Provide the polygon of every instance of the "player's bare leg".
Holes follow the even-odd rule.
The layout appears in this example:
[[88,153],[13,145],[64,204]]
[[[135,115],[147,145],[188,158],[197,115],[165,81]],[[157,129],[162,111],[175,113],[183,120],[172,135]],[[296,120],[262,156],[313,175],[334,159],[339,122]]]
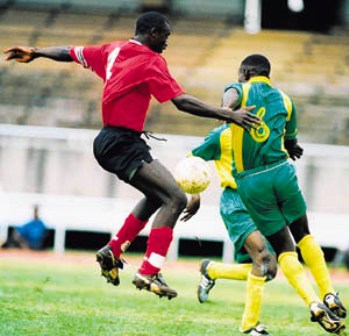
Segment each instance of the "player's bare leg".
[[173,238],[173,229],[181,213],[186,206],[187,202],[187,198],[183,191],[179,188],[174,178],[167,168],[162,165],[157,159],[149,163],[145,163],[129,183],[143,193],[147,198],[161,205],[153,221],[147,244],[147,248],[143,262],[139,270],[135,275],[133,282],[138,289],[144,289],[157,295],[160,297],[165,296],[170,299],[177,296],[177,292],[167,285],[160,271],[167,255],[168,250]]

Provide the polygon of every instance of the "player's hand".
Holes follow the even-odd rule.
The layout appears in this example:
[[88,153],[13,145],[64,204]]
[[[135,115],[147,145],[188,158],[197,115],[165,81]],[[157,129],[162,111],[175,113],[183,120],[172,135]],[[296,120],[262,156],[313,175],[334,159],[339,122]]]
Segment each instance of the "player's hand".
[[17,46],[19,47],[14,47],[4,50],[4,53],[8,55],[3,59],[6,61],[14,60],[21,63],[28,63],[32,61],[32,60],[36,58],[35,48],[29,47]]
[[232,112],[231,115],[231,122],[238,125],[239,126],[243,127],[249,133],[251,128],[256,129],[261,125],[261,119],[257,116],[249,112],[253,110],[256,106],[251,106],[247,107],[243,107],[239,109]]
[[180,219],[180,220],[185,222],[187,221],[195,215],[198,211],[201,203],[200,194],[193,194],[188,202],[187,206],[184,210],[183,212],[183,216]]
[[303,154],[303,148],[297,144],[293,147],[288,149],[287,150],[288,153],[290,158],[294,161],[297,159],[300,159]]
[[295,140],[285,140],[284,144],[285,148],[288,153],[289,157],[294,161],[297,159],[300,159],[303,154],[304,151],[302,147],[297,143],[297,139],[293,139]]

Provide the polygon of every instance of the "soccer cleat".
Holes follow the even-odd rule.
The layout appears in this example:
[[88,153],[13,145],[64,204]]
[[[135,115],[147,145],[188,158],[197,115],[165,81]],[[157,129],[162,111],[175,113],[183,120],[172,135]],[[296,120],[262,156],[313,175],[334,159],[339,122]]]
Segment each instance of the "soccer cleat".
[[334,294],[333,293],[329,293],[325,295],[323,302],[326,306],[328,308],[338,317],[341,318],[345,318],[347,315],[347,311],[346,309],[343,305],[338,296],[338,293]]
[[114,286],[118,286],[120,284],[119,269],[123,269],[123,261],[115,257],[113,254],[111,247],[107,245],[101,249],[96,253],[96,260],[100,265],[101,271],[101,275],[107,279],[107,282],[113,284]]
[[133,284],[140,290],[144,289],[159,296],[159,298],[166,297],[170,300],[177,296],[177,292],[173,289],[168,286],[165,281],[161,273],[156,274],[152,275],[143,275],[138,272],[134,275]]
[[270,335],[267,330],[266,326],[265,326],[261,324],[256,324],[258,325],[253,328],[249,329],[245,331],[243,331],[239,330],[244,334],[254,336]]
[[324,330],[328,331],[327,332],[340,335],[345,328],[344,322],[339,319],[330,309],[323,304],[321,303],[314,302],[310,305],[311,317],[311,321],[314,322],[318,322]]
[[199,284],[197,292],[197,296],[200,303],[204,303],[208,298],[209,293],[214,286],[215,284],[215,280],[211,279],[207,271],[208,266],[211,262],[211,260],[207,259],[203,259],[201,262],[200,270],[201,276],[200,284]]

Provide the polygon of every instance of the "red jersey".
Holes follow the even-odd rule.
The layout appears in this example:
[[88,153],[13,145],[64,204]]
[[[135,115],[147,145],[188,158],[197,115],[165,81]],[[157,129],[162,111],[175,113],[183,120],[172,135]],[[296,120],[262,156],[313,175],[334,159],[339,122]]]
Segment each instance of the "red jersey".
[[152,95],[161,103],[173,99],[184,92],[180,85],[175,81],[169,72],[165,59],[159,54],[153,51],[148,47],[133,40],[128,41],[118,41],[108,44],[97,46],[71,47],[70,54],[74,61],[95,72],[104,82],[104,88],[102,102],[102,117],[104,126],[119,126],[129,128],[141,132],[143,128],[150,101]]

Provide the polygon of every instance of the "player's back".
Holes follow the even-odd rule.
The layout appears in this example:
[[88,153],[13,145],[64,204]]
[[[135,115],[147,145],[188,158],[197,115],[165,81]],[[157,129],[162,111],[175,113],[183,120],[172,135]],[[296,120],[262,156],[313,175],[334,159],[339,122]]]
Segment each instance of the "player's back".
[[232,128],[233,139],[232,141],[234,153],[235,171],[239,173],[248,170],[267,165],[284,160],[288,157],[283,146],[283,138],[285,131],[286,120],[292,111],[292,102],[288,97],[275,87],[271,86],[270,81],[267,77],[260,76],[252,78],[248,83],[241,84],[242,99],[241,106],[251,106],[255,105],[256,107],[252,112],[260,117],[262,121],[262,125],[256,130],[252,129],[250,133],[246,132],[240,127],[233,125]]

